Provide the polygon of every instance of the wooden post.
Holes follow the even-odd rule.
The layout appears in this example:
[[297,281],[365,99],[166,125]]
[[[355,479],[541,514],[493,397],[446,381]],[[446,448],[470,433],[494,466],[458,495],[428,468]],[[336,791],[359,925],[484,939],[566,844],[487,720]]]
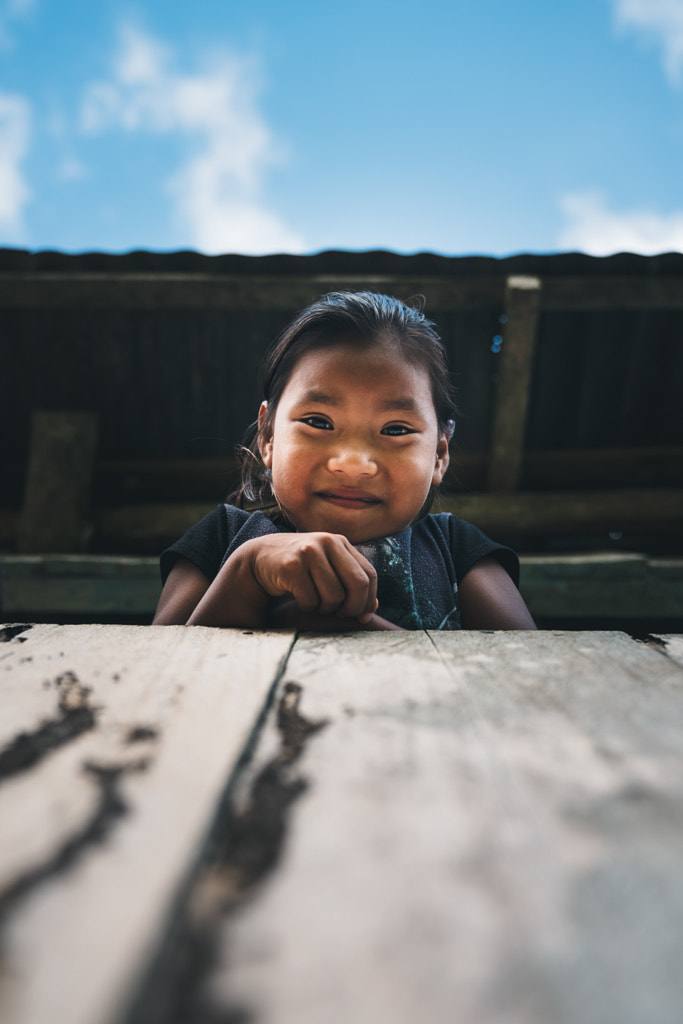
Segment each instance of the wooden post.
[[541,282],[537,277],[509,277],[507,282],[505,308],[506,321],[504,328],[493,426],[489,475],[489,490],[499,492],[512,492],[518,489],[521,476],[524,440],[541,293]]
[[94,460],[98,434],[98,415],[93,412],[55,412],[39,411],[34,413],[24,503],[18,529],[17,546],[18,553],[78,553],[86,550],[92,529],[90,503]]

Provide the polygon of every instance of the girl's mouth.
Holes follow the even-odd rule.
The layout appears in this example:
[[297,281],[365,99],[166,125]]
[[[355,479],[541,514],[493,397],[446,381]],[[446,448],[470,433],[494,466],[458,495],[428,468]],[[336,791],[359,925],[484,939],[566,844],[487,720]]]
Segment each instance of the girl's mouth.
[[366,509],[374,505],[380,504],[381,500],[368,492],[345,489],[338,490],[318,492],[318,497],[327,502],[337,505],[338,507],[352,509]]

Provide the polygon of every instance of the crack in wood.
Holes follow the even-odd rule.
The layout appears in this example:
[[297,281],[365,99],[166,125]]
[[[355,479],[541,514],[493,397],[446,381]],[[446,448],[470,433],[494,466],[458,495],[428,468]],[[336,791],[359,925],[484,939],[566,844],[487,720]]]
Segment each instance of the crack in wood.
[[97,709],[90,706],[89,701],[90,689],[82,684],[73,672],[66,672],[56,678],[53,683],[47,682],[47,686],[55,685],[59,691],[58,716],[45,722],[33,732],[22,732],[0,752],[0,782],[33,767],[51,752],[69,743],[95,726]]
[[206,992],[205,983],[218,960],[220,931],[226,920],[255,896],[261,884],[277,866],[284,846],[290,809],[295,801],[308,789],[309,782],[300,775],[292,775],[291,770],[301,756],[309,739],[328,724],[327,720],[311,721],[300,713],[302,687],[294,682],[287,682],[277,706],[276,723],[280,738],[280,749],[254,777],[244,808],[239,812],[230,804],[214,827],[203,863],[192,885],[176,926],[175,938],[161,964],[157,966],[125,1019],[126,1024],[185,1024],[190,1020],[195,1024],[249,1024],[254,1015],[245,1007],[216,1005]]

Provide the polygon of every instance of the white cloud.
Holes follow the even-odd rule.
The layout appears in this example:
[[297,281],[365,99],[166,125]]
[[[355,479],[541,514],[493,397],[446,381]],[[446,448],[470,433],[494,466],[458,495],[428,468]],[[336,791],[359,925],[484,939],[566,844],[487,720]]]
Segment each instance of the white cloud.
[[631,252],[650,255],[674,251],[683,252],[683,211],[665,215],[649,210],[618,212],[608,209],[601,193],[592,191],[568,195],[562,198],[561,207],[566,217],[566,225],[559,238],[559,247],[565,250],[578,250],[596,256],[604,256],[619,252]]
[[24,233],[22,216],[24,207],[31,195],[22,172],[21,166],[28,149],[30,126],[30,109],[26,100],[19,96],[0,93],[0,228],[3,243],[23,241]]
[[633,28],[641,32],[647,40],[653,40],[662,47],[664,69],[672,84],[680,85],[683,71],[683,0],[612,0],[617,26],[621,29]]
[[93,83],[86,91],[81,112],[81,129],[88,134],[98,134],[115,129],[185,137],[188,150],[187,159],[163,184],[175,207],[176,215],[190,235],[190,243],[206,253],[237,251],[252,254],[280,251],[302,252],[305,242],[262,203],[260,196],[265,170],[280,159],[278,147],[256,104],[258,71],[251,61],[225,53],[196,74],[181,74],[173,69],[173,54],[167,47],[131,25],[122,29],[120,45],[110,80]]

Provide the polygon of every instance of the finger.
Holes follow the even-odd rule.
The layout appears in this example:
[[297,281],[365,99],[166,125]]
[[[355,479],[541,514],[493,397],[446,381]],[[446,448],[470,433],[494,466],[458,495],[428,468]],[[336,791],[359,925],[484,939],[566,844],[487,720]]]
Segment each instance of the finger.
[[283,586],[294,598],[302,611],[327,614],[339,607],[345,596],[344,590],[328,559],[325,549],[318,536],[312,535],[300,539],[296,547],[289,552],[282,569]]
[[344,580],[338,575],[333,566],[326,558],[321,558],[312,565],[310,570],[313,583],[319,596],[318,610],[320,614],[332,614],[338,611],[344,604],[348,596]]
[[376,609],[376,598],[377,580],[376,573],[370,562],[354,549],[344,537],[338,537],[330,548],[330,561],[343,587],[345,595],[344,599],[337,609],[337,614],[354,617],[370,614]]
[[363,572],[367,577],[368,581],[368,585],[365,603],[357,617],[364,622],[368,621],[374,612],[376,612],[379,604],[377,597],[377,588],[378,584],[377,573],[371,562],[354,547],[350,545],[351,551],[358,562]]
[[320,595],[316,585],[308,569],[301,569],[287,584],[287,592],[291,594],[294,599],[301,610],[305,612],[315,612],[319,610],[320,604]]

